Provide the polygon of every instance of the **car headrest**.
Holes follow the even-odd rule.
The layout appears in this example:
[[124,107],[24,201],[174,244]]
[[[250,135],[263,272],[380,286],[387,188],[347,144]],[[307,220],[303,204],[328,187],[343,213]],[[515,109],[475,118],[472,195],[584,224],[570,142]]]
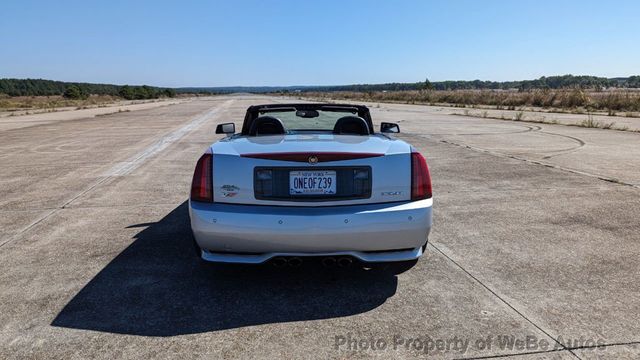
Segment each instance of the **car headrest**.
[[249,136],[270,135],[281,135],[285,134],[285,129],[283,124],[281,120],[277,118],[270,116],[261,116],[254,120],[249,131]]
[[337,120],[334,126],[333,133],[336,134],[341,134],[364,135],[369,135],[370,133],[369,127],[367,123],[363,118],[356,116],[346,116]]

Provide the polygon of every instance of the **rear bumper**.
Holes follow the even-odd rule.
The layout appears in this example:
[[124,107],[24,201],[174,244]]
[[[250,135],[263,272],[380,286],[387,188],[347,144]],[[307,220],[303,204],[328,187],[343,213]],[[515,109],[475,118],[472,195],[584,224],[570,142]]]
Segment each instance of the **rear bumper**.
[[202,252],[202,259],[216,262],[261,263],[277,256],[352,256],[362,261],[369,262],[398,261],[416,259],[422,255],[422,246],[426,243],[432,224],[432,199],[418,201],[377,204],[322,207],[295,207],[239,205],[191,202],[189,207],[191,224],[195,239]]
[[349,256],[357,259],[363,262],[392,262],[412,260],[419,258],[422,254],[422,246],[417,248],[400,251],[380,252],[371,253],[369,252],[349,251],[318,253],[296,253],[292,252],[278,253],[273,252],[260,254],[242,254],[218,253],[207,251],[202,251],[202,259],[212,262],[234,263],[257,264],[263,263],[275,257],[307,257],[311,256],[332,257],[338,257]]

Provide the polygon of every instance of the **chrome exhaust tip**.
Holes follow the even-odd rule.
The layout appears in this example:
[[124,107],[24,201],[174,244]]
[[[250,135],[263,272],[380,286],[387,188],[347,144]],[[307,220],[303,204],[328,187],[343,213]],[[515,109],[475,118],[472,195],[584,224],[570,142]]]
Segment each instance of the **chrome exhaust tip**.
[[344,268],[349,267],[351,266],[353,262],[351,258],[345,257],[341,257],[337,262],[339,266]]
[[285,258],[279,257],[274,259],[273,259],[272,263],[274,267],[281,268],[285,267],[286,266],[288,262]]
[[302,263],[303,262],[301,258],[297,257],[293,257],[289,259],[288,260],[288,265],[292,267],[299,267]]
[[322,265],[325,267],[333,267],[336,263],[336,259],[332,257],[327,257],[322,259]]

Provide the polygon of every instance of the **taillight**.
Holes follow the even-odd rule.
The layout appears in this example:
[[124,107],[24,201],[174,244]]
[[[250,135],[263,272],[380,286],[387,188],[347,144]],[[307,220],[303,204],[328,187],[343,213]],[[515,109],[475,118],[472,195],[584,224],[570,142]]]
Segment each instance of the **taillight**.
[[412,173],[411,184],[411,200],[417,200],[432,198],[432,191],[430,174],[428,168],[425,158],[419,152],[411,152],[411,169]]
[[197,162],[192,182],[191,191],[191,201],[208,202],[213,202],[212,166],[212,154],[208,153],[204,153]]

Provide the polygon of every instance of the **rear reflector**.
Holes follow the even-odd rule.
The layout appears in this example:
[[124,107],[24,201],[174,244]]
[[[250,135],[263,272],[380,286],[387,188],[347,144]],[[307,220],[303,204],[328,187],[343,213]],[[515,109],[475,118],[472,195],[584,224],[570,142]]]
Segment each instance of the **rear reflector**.
[[411,200],[417,200],[432,198],[432,191],[430,174],[428,168],[425,158],[419,152],[412,152],[411,155],[412,177],[411,188]]
[[191,200],[201,202],[213,202],[212,177],[212,154],[208,153],[204,153],[197,162],[192,182],[191,193]]
[[337,152],[284,152],[280,153],[253,153],[240,155],[243,157],[282,161],[315,163],[339,161],[359,159],[383,156],[385,154],[377,153],[359,153]]

